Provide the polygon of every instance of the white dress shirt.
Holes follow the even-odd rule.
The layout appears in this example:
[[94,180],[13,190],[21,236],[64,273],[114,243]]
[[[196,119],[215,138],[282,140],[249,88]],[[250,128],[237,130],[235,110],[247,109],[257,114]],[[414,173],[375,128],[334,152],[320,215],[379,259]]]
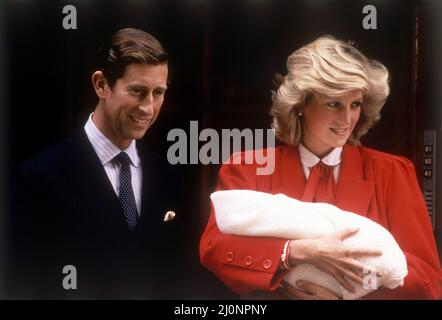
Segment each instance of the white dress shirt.
[[333,166],[333,175],[336,184],[339,176],[340,165],[341,161],[342,147],[335,148],[327,155],[321,159],[319,158],[310,151],[301,143],[298,146],[301,161],[306,179],[309,177],[311,169],[320,161],[329,166]]
[[133,140],[129,147],[125,150],[121,150],[116,146],[97,128],[92,119],[93,112],[89,117],[89,118],[84,127],[86,134],[101,162],[117,196],[119,195],[119,177],[121,166],[117,161],[111,161],[122,151],[127,153],[131,161],[130,167],[131,169],[131,179],[135,200],[139,216],[141,211],[142,171],[141,162],[137,152],[135,139]]

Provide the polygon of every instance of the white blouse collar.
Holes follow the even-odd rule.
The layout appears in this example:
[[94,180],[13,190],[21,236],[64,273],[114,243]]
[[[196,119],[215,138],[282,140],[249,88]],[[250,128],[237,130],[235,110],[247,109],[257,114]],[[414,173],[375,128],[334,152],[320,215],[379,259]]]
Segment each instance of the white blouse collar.
[[327,165],[331,166],[335,166],[341,163],[342,147],[335,148],[327,155],[321,159],[314,154],[309,150],[301,143],[298,146],[301,161],[303,165],[309,168],[313,167],[320,161]]

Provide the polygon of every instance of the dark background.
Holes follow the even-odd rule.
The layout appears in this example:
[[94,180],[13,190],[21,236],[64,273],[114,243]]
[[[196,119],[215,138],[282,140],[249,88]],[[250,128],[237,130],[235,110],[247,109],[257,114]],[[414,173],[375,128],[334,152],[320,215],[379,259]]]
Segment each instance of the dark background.
[[[268,128],[270,121],[268,113],[271,102],[270,96],[275,72],[285,73],[285,59],[295,50],[322,35],[329,34],[344,40],[353,40],[363,53],[382,62],[391,72],[391,94],[382,112],[382,121],[363,138],[364,145],[395,154],[406,156],[415,163],[419,180],[422,179],[423,130],[428,129],[441,130],[441,107],[440,63],[437,56],[440,51],[440,17],[435,17],[441,1],[374,0],[370,1],[320,0],[305,1],[259,0],[139,0],[123,1],[73,0],[67,1],[5,0],[0,3],[0,42],[1,48],[0,73],[2,112],[1,118],[2,166],[3,195],[2,210],[8,214],[8,173],[13,166],[37,152],[64,138],[76,128],[83,126],[96,103],[90,79],[92,71],[92,57],[105,38],[122,27],[136,27],[151,33],[164,44],[170,55],[170,84],[160,117],[141,142],[151,144],[164,158],[171,143],[166,140],[167,133],[174,128],[181,128],[189,132],[189,120],[199,120],[199,130],[206,128]],[[181,188],[191,212],[189,218],[189,237],[195,242],[195,249],[208,217],[209,195],[216,185],[217,165],[182,165],[185,179]],[[368,4],[377,6],[377,30],[363,30],[362,25],[362,8]],[[78,30],[64,30],[62,8],[69,3],[77,8]],[[222,287],[214,283],[214,289],[222,291]]]

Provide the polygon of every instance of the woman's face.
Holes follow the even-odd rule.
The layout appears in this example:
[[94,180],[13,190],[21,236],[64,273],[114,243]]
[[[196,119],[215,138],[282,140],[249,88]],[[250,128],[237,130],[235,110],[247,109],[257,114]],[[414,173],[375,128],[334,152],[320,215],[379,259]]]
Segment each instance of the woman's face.
[[302,120],[303,131],[302,142],[307,148],[317,156],[321,158],[326,155],[334,148],[343,146],[346,143],[359,119],[363,100],[362,90],[354,90],[341,97],[337,98],[330,98],[326,96],[318,94],[313,94],[306,105],[303,112],[303,122]]

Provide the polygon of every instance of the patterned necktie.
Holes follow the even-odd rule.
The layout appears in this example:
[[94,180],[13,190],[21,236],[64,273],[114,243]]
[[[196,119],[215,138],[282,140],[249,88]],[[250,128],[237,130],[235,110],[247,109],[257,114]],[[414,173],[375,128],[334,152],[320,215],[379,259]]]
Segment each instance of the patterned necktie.
[[333,174],[333,167],[326,165],[321,160],[318,164],[313,167],[310,173],[304,192],[302,199],[303,201],[312,202],[323,202],[333,204],[335,204],[336,200],[336,188],[334,179]]
[[130,230],[133,230],[136,226],[139,220],[138,212],[133,191],[131,180],[130,158],[125,152],[121,152],[113,159],[120,163],[121,167],[119,178],[119,198]]

